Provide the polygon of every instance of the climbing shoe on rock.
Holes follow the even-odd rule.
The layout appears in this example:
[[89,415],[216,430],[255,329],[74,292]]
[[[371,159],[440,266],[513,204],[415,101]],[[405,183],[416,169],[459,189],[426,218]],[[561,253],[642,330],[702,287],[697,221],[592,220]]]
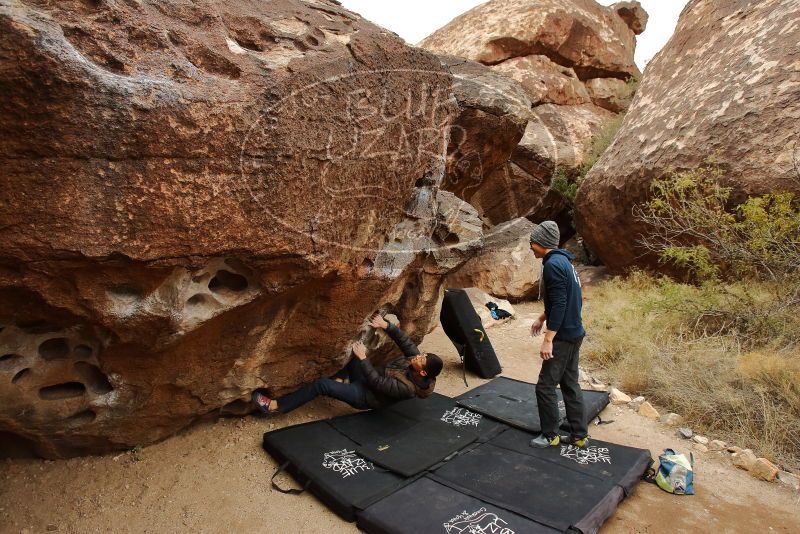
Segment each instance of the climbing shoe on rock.
[[271,415],[277,412],[275,411],[270,411],[269,407],[272,401],[269,397],[257,391],[254,391],[251,396],[252,401],[261,414],[266,415]]

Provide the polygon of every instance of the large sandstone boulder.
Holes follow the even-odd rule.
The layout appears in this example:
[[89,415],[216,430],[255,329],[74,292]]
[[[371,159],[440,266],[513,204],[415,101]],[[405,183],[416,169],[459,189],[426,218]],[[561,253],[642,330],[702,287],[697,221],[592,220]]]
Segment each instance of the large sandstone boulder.
[[250,391],[264,386],[277,395],[335,371],[346,360],[351,341],[363,336],[379,358],[386,354],[385,339],[367,334],[364,320],[377,308],[393,313],[417,342],[436,322],[444,277],[472,255],[482,242],[481,222],[472,206],[437,188],[443,179],[449,133],[459,110],[452,97],[453,77],[434,56],[347,11],[332,0],[229,1],[75,2],[0,2],[0,243],[0,444],[23,444],[50,458],[127,447],[159,440],[205,415],[246,410]]
[[639,73],[634,61],[635,33],[615,9],[602,6],[593,0],[492,0],[476,7],[458,17],[420,42],[420,46],[440,54],[454,55],[492,65],[517,57],[543,54],[560,65],[572,68],[581,80],[598,77],[618,77],[624,79]]
[[632,217],[632,208],[648,199],[651,181],[665,176],[670,170],[695,169],[713,160],[724,173],[724,184],[733,188],[734,197],[784,190],[800,193],[800,182],[795,164],[798,158],[798,125],[800,121],[800,84],[797,49],[800,40],[799,3],[776,0],[734,2],[692,0],[683,12],[675,33],[663,50],[651,61],[620,132],[582,184],[576,202],[578,231],[607,266],[617,273],[635,264],[655,265],[654,259],[643,254],[636,244],[645,228]]
[[447,276],[447,287],[467,288],[474,287],[494,296],[514,302],[525,300],[534,300],[538,298],[539,281],[541,272],[541,260],[537,259],[530,248],[529,237],[534,224],[524,218],[517,218],[489,229],[484,234],[484,247],[480,252]]
[[552,180],[559,174],[568,180],[573,178],[586,162],[595,138],[615,115],[610,112],[592,104],[573,106],[559,106],[552,103],[535,107],[523,137],[515,149],[508,163],[492,172],[470,198],[470,202],[478,209],[485,221],[494,225],[518,217],[525,217],[537,222],[548,219],[562,221],[562,238],[566,241],[573,233],[568,212],[569,204],[561,194],[552,188]]
[[[458,17],[422,41],[421,46],[435,53],[461,57],[489,65],[493,71],[515,80],[530,101],[531,108],[524,134],[509,159],[506,149],[516,130],[505,125],[512,116],[522,117],[520,112],[509,114],[507,105],[503,113],[482,122],[483,129],[465,120],[458,121],[466,126],[459,131],[473,143],[460,140],[467,147],[485,147],[471,152],[480,154],[483,165],[472,164],[469,158],[459,157],[460,167],[449,165],[445,187],[476,206],[486,225],[493,226],[517,217],[527,217],[531,220],[555,219],[561,221],[565,239],[573,233],[568,202],[550,187],[555,176],[572,180],[578,175],[595,138],[616,113],[626,109],[631,97],[631,86],[627,80],[640,74],[633,62],[636,36],[644,27],[647,17],[638,2],[623,2],[613,7],[604,7],[592,0],[491,0]],[[522,102],[514,90],[512,102]],[[501,83],[492,80],[494,86],[502,87]]]
[[446,178],[441,187],[457,194],[462,199],[470,201],[473,194],[481,188],[483,177],[506,163],[523,135],[530,116],[531,101],[517,82],[479,63],[451,56],[440,56],[442,63],[453,75],[453,95],[458,104],[459,112],[451,130],[446,167]]
[[572,68],[562,66],[552,61],[546,55],[531,55],[513,58],[493,66],[492,69],[518,81],[529,97],[533,106],[548,103],[566,105],[574,105],[587,103],[591,100],[587,89],[577,76]]

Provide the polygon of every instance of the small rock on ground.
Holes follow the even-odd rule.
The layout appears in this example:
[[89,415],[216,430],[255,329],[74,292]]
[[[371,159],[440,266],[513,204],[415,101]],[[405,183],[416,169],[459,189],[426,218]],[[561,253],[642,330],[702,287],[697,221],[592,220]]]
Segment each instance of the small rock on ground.
[[709,449],[713,451],[721,451],[725,449],[726,449],[727,445],[724,441],[718,440],[712,440],[709,444]]
[[654,420],[658,420],[660,416],[658,412],[649,402],[646,401],[639,406],[638,413],[643,416]]
[[710,440],[706,437],[699,435],[695,435],[690,439],[696,443],[704,445],[708,445],[709,441]]
[[734,465],[739,468],[749,471],[753,466],[758,459],[750,449],[745,449],[738,452],[734,453],[731,458]]
[[645,397],[641,396],[638,396],[632,400],[629,404],[629,405],[633,410],[638,411],[639,406],[641,406],[641,404],[645,402]]
[[678,426],[683,423],[683,417],[676,413],[668,413],[661,417],[661,422],[668,425],[673,427]]
[[678,436],[684,439],[690,439],[693,435],[693,433],[691,429],[687,427],[682,427],[677,430]]
[[765,458],[758,458],[753,464],[750,470],[751,475],[759,479],[767,481],[774,481],[777,477],[779,473],[779,469],[771,462]]
[[704,445],[699,443],[695,443],[693,446],[694,450],[705,453],[709,451],[708,447]]
[[609,391],[609,399],[612,404],[617,405],[626,404],[631,402],[631,397],[626,394],[618,389],[610,386]]

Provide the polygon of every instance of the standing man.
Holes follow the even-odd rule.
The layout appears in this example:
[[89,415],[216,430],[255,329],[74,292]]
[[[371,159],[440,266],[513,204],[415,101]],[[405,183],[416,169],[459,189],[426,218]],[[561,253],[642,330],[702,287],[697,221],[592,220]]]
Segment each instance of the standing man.
[[583,448],[588,442],[587,423],[585,419],[582,392],[579,385],[579,350],[585,334],[581,319],[582,298],[580,281],[572,262],[571,253],[558,248],[560,235],[557,224],[552,221],[545,221],[533,229],[530,236],[530,246],[536,257],[542,259],[542,275],[540,279],[540,298],[544,299],[545,312],[531,325],[532,336],[538,336],[544,328],[544,339],[541,346],[540,355],[543,361],[536,388],[536,394],[542,433],[530,442],[531,447],[558,446],[561,440],[558,431],[559,421],[556,390],[557,385],[561,386],[567,417],[570,427],[570,443]]

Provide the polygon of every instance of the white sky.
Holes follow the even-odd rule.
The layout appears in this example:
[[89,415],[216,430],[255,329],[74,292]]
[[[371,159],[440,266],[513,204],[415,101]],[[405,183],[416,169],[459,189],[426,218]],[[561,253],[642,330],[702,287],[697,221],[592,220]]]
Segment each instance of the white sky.
[[[340,0],[345,7],[360,14],[367,19],[396,33],[410,43],[416,43],[460,14],[484,2],[483,0]],[[645,32],[637,37],[636,64],[643,70],[647,62],[666,44],[673,32],[680,13],[688,0],[639,0],[650,16]],[[604,5],[614,4],[616,0],[597,0]]]

